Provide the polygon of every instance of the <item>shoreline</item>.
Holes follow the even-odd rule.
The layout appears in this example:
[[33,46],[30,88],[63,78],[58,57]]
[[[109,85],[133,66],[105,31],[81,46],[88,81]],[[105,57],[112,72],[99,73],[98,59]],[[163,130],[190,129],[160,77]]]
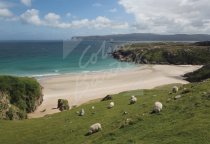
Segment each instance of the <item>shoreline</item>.
[[[116,94],[125,91],[140,89],[151,89],[155,87],[167,84],[176,83],[180,83],[185,84],[189,82],[183,80],[182,76],[186,73],[194,71],[202,67],[201,66],[185,65],[141,65],[136,67],[127,69],[116,69],[113,71],[91,72],[86,73],[70,74],[59,75],[48,77],[42,78],[38,80],[43,87],[44,100],[42,104],[37,109],[35,112],[28,114],[28,118],[37,118],[42,117],[48,114],[52,114],[60,112],[59,110],[53,108],[57,108],[57,100],[61,98],[62,99],[68,99],[70,106],[81,105],[90,101],[102,98],[109,94]],[[40,112],[44,110],[46,112]]]

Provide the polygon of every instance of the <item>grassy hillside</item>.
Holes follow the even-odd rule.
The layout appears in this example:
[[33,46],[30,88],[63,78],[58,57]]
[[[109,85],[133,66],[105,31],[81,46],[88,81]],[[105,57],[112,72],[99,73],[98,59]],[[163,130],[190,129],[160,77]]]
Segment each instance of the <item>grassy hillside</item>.
[[[4,144],[9,144],[13,143],[20,144],[36,144],[40,143],[55,144],[83,144],[93,144],[117,144],[115,143],[124,144],[154,144],[158,143],[165,144],[209,144],[210,140],[210,116],[209,112],[210,106],[210,89],[209,91],[210,80],[199,83],[188,84],[180,87],[179,93],[174,94],[170,94],[172,85],[161,87],[151,90],[140,90],[125,92],[115,95],[114,94],[113,100],[116,106],[112,109],[106,109],[110,101],[101,102],[97,101],[75,108],[71,110],[37,119],[18,121],[0,121],[0,142]],[[84,136],[88,130],[90,125],[91,125],[97,122],[101,123],[103,130],[90,136]],[[163,103],[163,109],[160,114],[150,114],[155,101],[159,101]],[[137,96],[138,102],[133,105],[129,105],[129,99],[131,95]],[[83,117],[78,116],[77,111],[81,110],[83,107],[86,113]],[[183,96],[179,99],[175,100],[174,97],[180,94]],[[126,115],[122,115],[125,111],[129,113]],[[95,105],[95,110],[90,109]],[[189,90],[184,90],[185,87]]]
[[210,78],[210,64],[203,66],[202,68],[193,72],[185,74],[184,77],[186,77],[186,80],[190,82],[197,82],[202,81],[206,79]]
[[127,45],[118,50],[113,53],[113,57],[122,61],[135,62],[135,63],[152,64],[174,64],[178,65],[181,64],[185,64],[202,65],[210,63],[210,46],[206,45],[203,45],[195,43],[196,44],[182,43],[162,42],[158,42],[160,43],[139,43],[135,44]]
[[2,76],[0,76],[0,119],[22,119],[27,117],[26,113],[31,112],[33,112],[36,108],[38,106],[41,104],[43,98],[41,90],[41,86],[39,84],[36,80],[32,78],[22,77]]

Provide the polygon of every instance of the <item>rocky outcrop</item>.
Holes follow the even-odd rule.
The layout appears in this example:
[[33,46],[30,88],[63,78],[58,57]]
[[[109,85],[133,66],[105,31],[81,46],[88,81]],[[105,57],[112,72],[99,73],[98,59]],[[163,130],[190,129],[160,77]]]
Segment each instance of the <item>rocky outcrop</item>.
[[17,120],[26,119],[27,117],[27,116],[26,112],[25,112],[21,110],[17,107],[11,104],[8,98],[10,97],[6,94],[2,92],[0,92],[0,119],[9,120]]
[[6,119],[7,117],[6,113],[9,109],[10,105],[8,104],[10,104],[8,98],[9,97],[5,94],[1,92],[0,93],[0,119]]
[[[139,43],[141,44],[134,44],[126,46],[117,50],[112,53],[113,58],[120,60],[118,61],[127,62],[133,62],[139,64],[165,64],[184,65],[188,64],[195,65],[202,65],[210,63],[210,47],[206,46],[198,46],[195,44],[175,43],[157,43],[145,44]],[[208,44],[207,42],[203,45]]]
[[11,119],[9,120],[23,119],[27,118],[27,113],[34,112],[37,108],[42,103],[43,99],[42,88],[35,78],[23,77],[4,76],[0,76],[0,119]]
[[69,110],[70,109],[69,105],[68,100],[64,99],[58,99],[58,103],[57,107],[60,111]]
[[112,100],[112,96],[110,95],[108,95],[101,100],[101,101],[105,101]]
[[210,64],[208,64],[202,67],[202,68],[197,70],[193,72],[188,73],[184,75],[185,79],[190,82],[200,82],[206,79],[210,78]]
[[40,93],[41,91],[40,96],[36,97],[35,101],[34,106],[32,109],[32,113],[33,112],[37,109],[37,107],[41,105],[43,101],[43,92],[42,94],[43,87],[40,86]]

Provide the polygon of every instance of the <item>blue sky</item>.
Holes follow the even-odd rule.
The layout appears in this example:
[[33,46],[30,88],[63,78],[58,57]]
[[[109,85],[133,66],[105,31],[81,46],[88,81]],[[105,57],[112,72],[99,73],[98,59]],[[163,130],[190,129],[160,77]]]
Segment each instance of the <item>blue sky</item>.
[[[0,26],[1,24],[0,31],[1,31],[0,35],[0,39],[68,39],[72,36],[79,35],[99,35],[117,33],[125,33],[129,32],[125,29],[110,29],[109,26],[105,27],[94,28],[90,28],[83,26],[78,28],[74,28],[69,27],[65,28],[61,28],[54,26],[48,26],[44,24],[37,25],[32,22],[26,22],[25,18],[20,19],[19,17],[28,11],[33,9],[39,11],[39,19],[44,19],[47,14],[52,13],[60,16],[59,21],[66,22],[64,23],[69,23],[73,21],[80,21],[84,19],[93,20],[97,19],[97,17],[108,18],[106,19],[117,21],[115,22],[123,25],[127,23],[127,21],[132,20],[132,16],[124,11],[123,7],[119,5],[117,1],[109,0],[88,0],[84,2],[84,0],[31,0],[28,5],[20,0],[0,0],[0,9],[1,5],[5,5],[5,8],[9,10],[13,15],[12,17],[8,16],[8,17],[4,16],[0,17]],[[17,17],[17,19],[14,18]]]
[[175,0],[171,1],[167,0],[143,0],[0,0],[0,40],[29,39],[69,39],[73,36],[88,35],[99,35],[116,34],[140,32],[141,33],[158,33],[163,34],[186,33],[190,34],[201,33],[210,34],[210,10],[209,12],[210,3],[206,0]]

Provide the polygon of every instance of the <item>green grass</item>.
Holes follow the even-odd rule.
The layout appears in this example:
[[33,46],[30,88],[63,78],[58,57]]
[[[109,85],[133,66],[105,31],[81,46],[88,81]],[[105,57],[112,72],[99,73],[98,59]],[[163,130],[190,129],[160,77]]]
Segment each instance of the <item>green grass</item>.
[[[210,115],[209,111],[210,107],[210,92],[209,88],[210,84],[210,79],[205,82],[188,84],[183,86],[179,84],[181,91],[176,94],[168,94],[171,90],[172,85],[168,85],[151,90],[138,90],[121,93],[113,96],[113,100],[116,106],[112,109],[106,109],[110,101],[101,102],[95,101],[67,111],[37,119],[18,121],[0,121],[0,142],[3,144],[13,144],[11,143],[20,144],[43,144],[41,143],[50,144],[111,144],[154,144],[158,143],[165,144],[210,144]],[[101,123],[103,130],[90,136],[85,136],[85,135],[89,128],[89,126],[97,122]],[[150,114],[155,101],[159,101],[163,103],[163,109],[160,114]],[[184,87],[189,89],[189,93],[182,94],[183,97],[177,100],[173,100],[175,96],[182,93]],[[135,95],[138,99],[137,103],[133,105],[129,105],[129,99],[131,95]],[[85,116],[80,117],[76,112],[83,108],[85,109]],[[126,119],[131,119],[131,123],[126,123]],[[124,110],[129,113],[127,115],[123,115]],[[95,105],[95,110],[90,109]],[[206,95],[202,93],[206,91]]]

